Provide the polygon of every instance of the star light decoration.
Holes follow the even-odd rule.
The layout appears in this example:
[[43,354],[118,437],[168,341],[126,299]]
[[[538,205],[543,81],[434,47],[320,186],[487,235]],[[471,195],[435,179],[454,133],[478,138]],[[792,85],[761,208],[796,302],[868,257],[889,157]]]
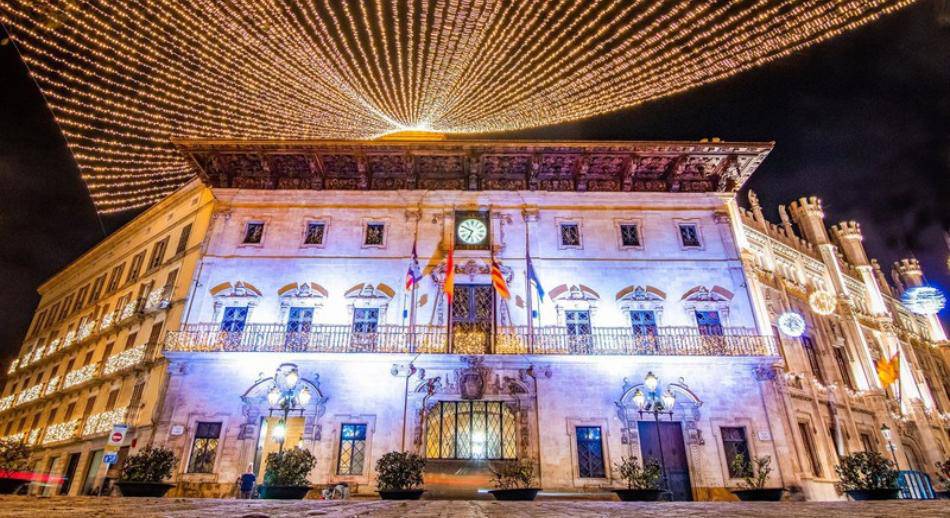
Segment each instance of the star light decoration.
[[180,138],[266,139],[372,138],[399,130],[427,130],[445,133],[501,131],[564,122],[628,107],[728,77],[862,26],[916,0],[741,0],[737,1],[501,0],[56,0],[7,0],[0,3],[0,15],[62,129],[99,211],[112,212],[150,205],[192,177],[196,171],[172,145]]
[[809,305],[813,312],[816,314],[825,316],[833,313],[837,305],[837,301],[832,293],[822,290],[816,290],[808,298]]
[[905,307],[910,311],[916,314],[923,315],[933,315],[938,313],[946,306],[946,296],[939,290],[931,286],[917,286],[907,289],[902,295],[902,301]]
[[800,314],[790,311],[780,315],[777,320],[778,326],[782,333],[790,337],[795,338],[799,337],[804,333],[806,326],[804,318]]

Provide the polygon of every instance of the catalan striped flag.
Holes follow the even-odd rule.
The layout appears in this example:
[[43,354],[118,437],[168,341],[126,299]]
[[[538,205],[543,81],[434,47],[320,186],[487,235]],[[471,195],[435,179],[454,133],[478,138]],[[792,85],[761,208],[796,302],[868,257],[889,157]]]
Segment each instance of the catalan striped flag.
[[887,387],[899,379],[900,375],[900,364],[899,351],[889,360],[882,358],[876,361],[876,370],[883,387]]
[[446,271],[443,286],[450,309],[452,304],[454,295],[454,245],[450,243],[448,253],[446,264]]
[[490,271],[492,283],[497,294],[504,299],[510,299],[510,292],[500,268],[499,264],[492,254],[491,261],[491,269]]

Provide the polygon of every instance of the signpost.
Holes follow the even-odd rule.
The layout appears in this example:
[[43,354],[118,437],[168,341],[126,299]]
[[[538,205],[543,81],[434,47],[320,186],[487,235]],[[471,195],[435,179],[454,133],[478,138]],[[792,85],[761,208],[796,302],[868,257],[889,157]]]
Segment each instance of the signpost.
[[123,441],[124,441],[128,427],[126,424],[115,424],[110,435],[107,443],[104,448],[103,462],[110,465],[117,463],[118,459],[118,452]]

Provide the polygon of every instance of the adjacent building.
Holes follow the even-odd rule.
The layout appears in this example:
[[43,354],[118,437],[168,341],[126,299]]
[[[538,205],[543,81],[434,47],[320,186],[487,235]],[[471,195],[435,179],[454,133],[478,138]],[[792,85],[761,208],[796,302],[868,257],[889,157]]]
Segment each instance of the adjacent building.
[[[910,313],[898,302],[901,290],[922,283],[918,264],[903,260],[890,282],[862,250],[859,226],[849,222],[826,229],[819,199],[803,199],[780,211],[782,225],[769,223],[751,193],[749,210],[739,208],[734,194],[771,150],[770,143],[475,141],[411,134],[374,141],[247,142],[241,141],[182,141],[177,146],[199,167],[201,177],[147,211],[41,287],[42,302],[0,399],[0,433],[35,445],[36,471],[62,475],[67,482],[35,491],[81,494],[102,488],[129,450],[160,443],[177,451],[176,495],[232,496],[236,478],[248,468],[263,474],[269,453],[288,447],[308,448],[319,458],[310,479],[318,486],[346,482],[355,492],[372,492],[374,461],[389,450],[411,451],[427,457],[426,486],[433,494],[473,494],[489,485],[489,464],[500,459],[535,459],[543,488],[587,493],[620,484],[612,466],[624,456],[663,460],[666,483],[676,499],[724,499],[740,480],[730,461],[738,454],[773,457],[776,468],[769,484],[792,488],[795,498],[835,499],[835,457],[868,448],[894,456],[903,469],[927,472],[950,451],[950,407],[946,339],[939,320]],[[105,435],[116,422],[131,426],[117,466],[101,463]],[[881,388],[874,361],[898,354],[902,360],[900,386]],[[803,316],[804,331],[794,338],[777,323],[788,312]],[[664,410],[653,414],[639,395],[655,392]],[[880,434],[882,424],[893,430],[892,450]]]

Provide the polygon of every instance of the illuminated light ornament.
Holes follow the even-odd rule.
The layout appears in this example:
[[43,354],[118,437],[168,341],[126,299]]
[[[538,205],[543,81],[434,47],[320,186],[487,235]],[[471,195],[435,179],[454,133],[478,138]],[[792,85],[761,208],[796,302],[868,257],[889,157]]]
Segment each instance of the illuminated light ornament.
[[779,316],[777,321],[779,329],[787,336],[795,338],[799,337],[804,333],[806,326],[804,318],[800,314],[793,312],[786,312]]
[[829,315],[833,313],[837,305],[837,299],[830,293],[823,290],[819,290],[812,293],[809,297],[808,302],[813,312],[819,315]]
[[946,306],[946,298],[944,294],[936,288],[929,286],[918,286],[907,289],[902,296],[902,301],[905,307],[910,311],[916,314],[923,315],[933,315],[938,313]]
[[71,1],[6,0],[0,3],[0,19],[50,105],[100,212],[112,212],[151,205],[196,175],[195,167],[174,147],[174,139],[366,139],[399,131],[492,132],[555,124],[630,107],[738,74],[860,27],[909,4],[915,0],[875,0],[720,2],[581,0],[472,0],[341,2],[231,0]]

